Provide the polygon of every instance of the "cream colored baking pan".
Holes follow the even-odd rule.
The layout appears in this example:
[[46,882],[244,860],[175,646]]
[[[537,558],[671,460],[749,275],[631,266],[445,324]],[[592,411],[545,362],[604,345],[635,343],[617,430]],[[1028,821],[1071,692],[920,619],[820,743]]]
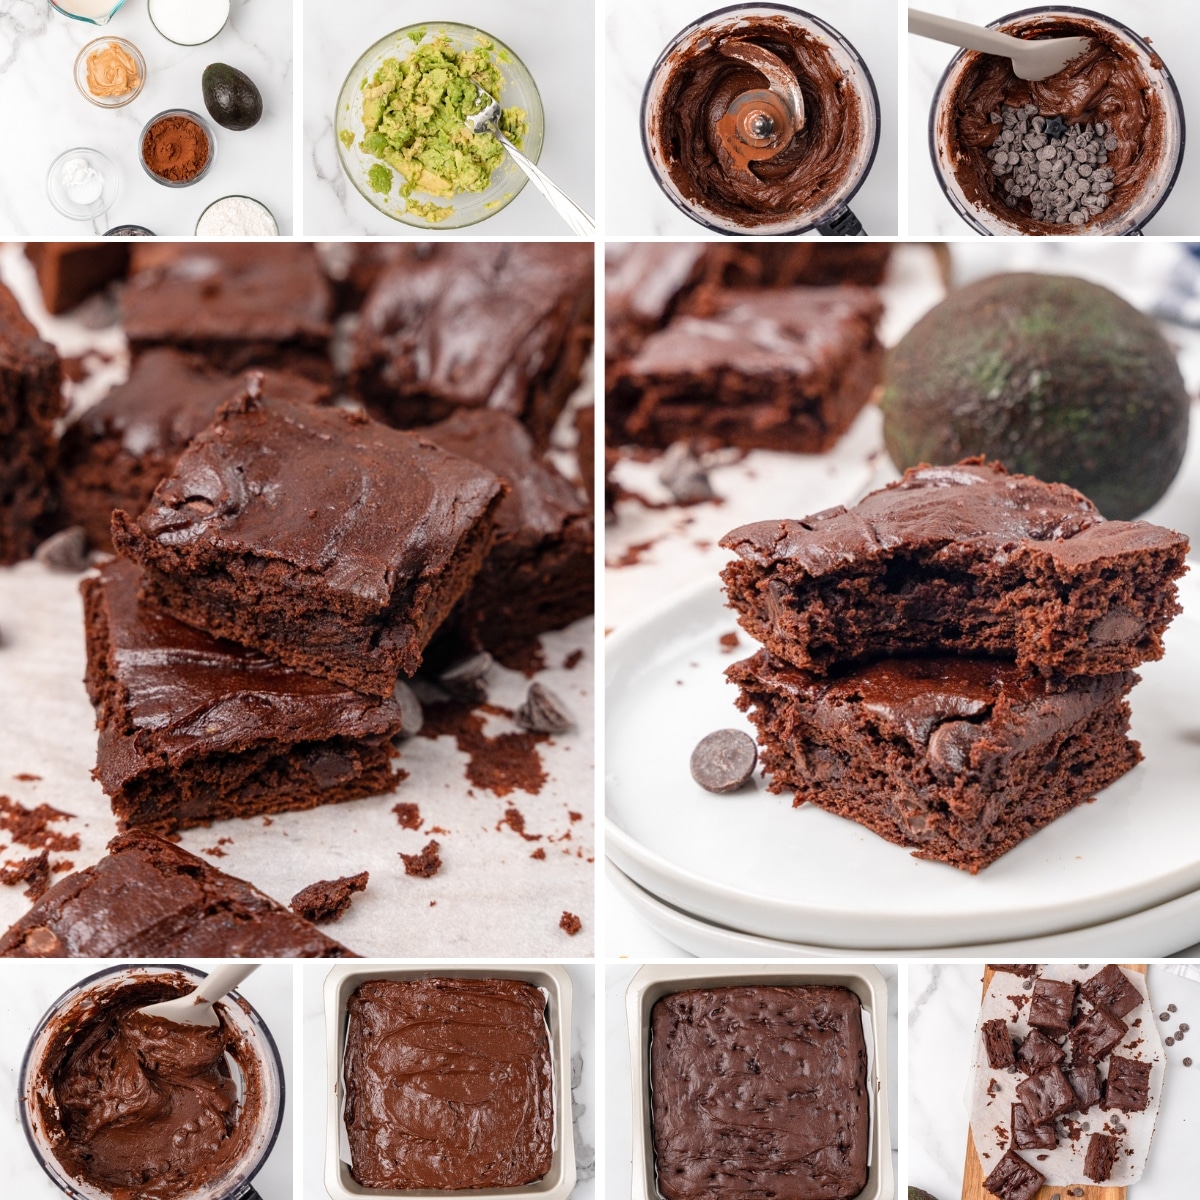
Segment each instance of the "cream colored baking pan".
[[888,1115],[887,1020],[888,1004],[886,983],[879,971],[871,965],[807,964],[792,966],[753,964],[644,965],[630,981],[626,994],[633,1095],[633,1200],[662,1200],[657,1181],[651,1122],[650,1083],[650,1017],[654,1004],[663,996],[689,989],[741,984],[793,986],[811,984],[845,987],[856,994],[862,1004],[869,1039],[868,1070],[871,1095],[869,1170],[867,1184],[855,1200],[895,1200]]
[[[576,1182],[570,1082],[571,980],[565,969],[553,964],[466,966],[415,963],[399,967],[364,966],[349,964],[334,966],[325,980],[324,995],[327,1057],[326,1072],[327,1101],[325,1186],[333,1200],[356,1200],[363,1197],[443,1197],[453,1194],[477,1200],[522,1200],[527,1197],[543,1200],[566,1200]],[[342,1125],[343,1093],[342,1065],[347,1031],[347,1008],[350,997],[361,984],[371,980],[416,980],[429,978],[516,979],[543,989],[547,997],[547,1021],[552,1062],[555,1129],[551,1170],[537,1183],[515,1188],[484,1188],[450,1192],[439,1190],[400,1190],[363,1187],[352,1178]]]

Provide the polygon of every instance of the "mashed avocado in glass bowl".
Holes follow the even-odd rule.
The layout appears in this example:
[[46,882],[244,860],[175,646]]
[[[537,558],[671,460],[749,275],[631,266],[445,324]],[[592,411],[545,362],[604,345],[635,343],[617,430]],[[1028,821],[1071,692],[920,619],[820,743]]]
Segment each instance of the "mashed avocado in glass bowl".
[[542,148],[543,112],[534,80],[515,54],[492,36],[469,26],[446,23],[405,27],[379,40],[361,56],[343,83],[334,124],[341,163],[352,183],[375,208],[396,220],[422,228],[458,228],[475,223],[503,209],[527,181],[491,134],[470,132],[464,118],[481,107],[476,83],[501,101],[503,132],[535,162]]

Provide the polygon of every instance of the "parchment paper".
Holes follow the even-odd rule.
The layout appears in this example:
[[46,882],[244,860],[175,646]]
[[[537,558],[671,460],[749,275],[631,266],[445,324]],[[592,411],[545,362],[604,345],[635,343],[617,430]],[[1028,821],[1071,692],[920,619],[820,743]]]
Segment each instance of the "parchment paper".
[[[541,639],[547,668],[535,676],[564,700],[576,721],[576,728],[538,747],[548,779],[536,796],[518,790],[504,797],[473,787],[464,773],[468,760],[450,737],[409,739],[402,744],[399,765],[410,774],[394,794],[296,813],[224,822],[182,833],[181,845],[229,874],[248,880],[285,905],[306,884],[368,870],[371,881],[343,919],[322,927],[330,935],[366,957],[572,957],[592,954],[594,927],[594,621],[589,618]],[[0,569],[0,792],[28,807],[44,803],[74,815],[52,828],[81,838],[79,851],[50,856],[82,868],[100,859],[117,829],[108,800],[90,774],[95,762],[94,715],[82,683],[85,661],[80,576],[54,573],[32,561]],[[32,273],[18,247],[0,248],[0,277],[12,288],[43,336],[57,344],[62,354],[80,357],[99,349],[117,357],[98,365],[101,376],[71,390],[73,408],[85,407],[124,375],[123,336],[111,328],[93,331],[76,319],[50,318],[41,307]],[[522,702],[529,682],[523,675],[496,666],[490,678],[489,703],[513,710]],[[418,853],[431,838],[439,842],[443,867],[431,880],[408,877],[398,853]],[[0,931],[30,906],[20,887],[0,887]],[[418,803],[424,824],[416,831],[401,828],[392,808],[399,801]],[[34,854],[0,829],[0,864]],[[522,812],[529,841],[499,823],[510,806]],[[507,717],[487,715],[484,732],[491,736],[517,728]],[[583,930],[571,938],[558,927],[564,910],[581,917]],[[584,655],[570,671],[561,664],[575,650]]]
[[[1145,1112],[1127,1114],[1120,1110],[1106,1111],[1096,1104],[1086,1114],[1070,1113],[1064,1120],[1086,1126],[1075,1141],[1061,1136],[1056,1150],[1024,1150],[1015,1152],[1036,1167],[1051,1185],[1075,1185],[1089,1182],[1082,1169],[1091,1133],[1113,1133],[1110,1124],[1117,1117],[1126,1130],[1119,1135],[1120,1150],[1107,1187],[1137,1182],[1145,1169],[1163,1090],[1165,1054],[1149,999],[1146,977],[1139,972],[1123,971],[1143,996],[1143,1003],[1121,1019],[1131,1028],[1113,1053],[1151,1063],[1149,1103]],[[972,1135],[986,1176],[1009,1148],[1011,1137],[1011,1105],[1017,1101],[1015,1087],[1027,1077],[1021,1070],[1011,1075],[1005,1069],[993,1070],[988,1064],[981,1031],[983,1023],[998,1018],[1005,1020],[1013,1037],[1021,1040],[1031,1031],[1027,1019],[1032,993],[1023,989],[1023,978],[997,971],[989,986],[979,1013],[973,1045],[972,1072],[967,1095]],[[1082,982],[1102,969],[1105,964],[1098,963],[1082,968],[1076,965],[1053,965],[1040,967],[1040,978]],[[1102,1077],[1107,1078],[1110,1055],[1099,1065]],[[1079,997],[1081,1011],[1090,1011],[1089,1001]],[[995,1081],[994,1097],[987,1090]]]

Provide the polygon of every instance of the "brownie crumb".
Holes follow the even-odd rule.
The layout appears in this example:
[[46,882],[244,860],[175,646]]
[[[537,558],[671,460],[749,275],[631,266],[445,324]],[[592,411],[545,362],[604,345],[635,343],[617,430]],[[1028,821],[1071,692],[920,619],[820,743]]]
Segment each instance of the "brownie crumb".
[[544,835],[538,834],[531,834],[526,831],[524,815],[516,807],[511,807],[505,810],[505,814],[495,827],[498,832],[503,825],[507,824],[511,830],[527,841],[540,841]]
[[41,781],[42,777],[36,774],[23,772],[13,776],[17,781],[28,782]]
[[727,654],[732,653],[740,644],[740,640],[736,632],[731,631],[720,636],[718,640],[722,653]]
[[73,871],[76,865],[73,860],[64,859],[55,861],[51,865],[52,872],[57,873]]
[[546,660],[540,643],[536,636],[529,639],[497,648],[495,654],[496,659],[506,668],[519,672],[527,678],[531,678],[546,668]]
[[353,894],[366,890],[370,874],[365,871],[354,876],[318,881],[305,887],[292,898],[289,906],[294,913],[313,923],[327,923],[337,921],[349,910]]
[[546,858],[545,848],[539,847],[530,854],[531,858],[544,861]]
[[226,852],[218,845],[208,848],[203,848],[202,852],[210,856],[217,857],[223,857],[227,856]]
[[574,669],[582,659],[584,654],[583,649],[577,649],[570,652],[563,661],[563,669],[570,670]]
[[24,892],[25,897],[33,901],[38,900],[49,887],[50,879],[49,853],[46,849],[40,853],[0,868],[0,884],[11,886],[24,882],[28,884]]
[[0,795],[0,828],[8,831],[14,841],[33,849],[45,849],[55,852],[77,851],[82,848],[78,834],[64,835],[49,827],[52,823],[73,819],[73,815],[44,804],[28,808],[4,795]]
[[637,565],[641,562],[644,555],[654,547],[659,539],[655,538],[647,541],[633,544],[626,549],[618,558],[606,560],[606,568],[617,569]]
[[415,830],[419,829],[423,820],[420,813],[419,806],[415,803],[408,803],[402,802],[395,805],[392,810],[397,816],[399,825],[403,828]]
[[549,740],[547,734],[536,732],[506,732],[491,738],[483,732],[483,717],[468,709],[451,704],[430,706],[420,736],[434,738],[445,735],[454,737],[459,750],[469,757],[464,775],[473,785],[487,789],[498,796],[505,796],[516,790],[538,795],[548,778],[536,746]]
[[568,816],[571,822],[574,823],[581,821],[583,817],[582,813],[570,810],[568,810]]
[[409,855],[399,854],[404,863],[405,873],[410,876],[426,878],[436,875],[442,865],[439,853],[440,846],[436,840],[431,840],[419,854]]
[[582,923],[579,917],[567,911],[563,911],[559,924],[560,928],[570,936],[574,936],[582,929]]

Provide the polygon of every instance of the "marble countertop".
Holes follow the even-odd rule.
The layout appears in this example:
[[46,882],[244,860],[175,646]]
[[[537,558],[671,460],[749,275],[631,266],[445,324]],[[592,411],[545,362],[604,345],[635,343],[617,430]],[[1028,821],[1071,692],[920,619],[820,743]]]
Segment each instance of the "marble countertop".
[[[907,1182],[945,1200],[957,1200],[961,1189],[969,1117],[964,1100],[971,1055],[971,1045],[981,994],[981,966],[912,964],[908,968],[907,1008],[908,1032],[908,1087]],[[1182,1067],[1183,1056],[1200,1058],[1187,1041],[1168,1050],[1168,1068],[1161,1108],[1145,1174],[1137,1184],[1129,1186],[1129,1200],[1175,1200],[1193,1187],[1197,1113],[1200,1109],[1200,1066]],[[1152,965],[1147,973],[1152,1005],[1157,1013],[1173,1002],[1179,1010],[1175,1017],[1200,1030],[1200,983],[1173,974],[1160,965]]]
[[[937,83],[956,51],[952,46],[906,34],[908,73],[908,101],[905,133],[908,183],[908,234],[915,237],[974,236],[973,231],[956,213],[943,194],[933,169],[928,148],[928,118]],[[1084,3],[1075,7],[1092,8],[1127,25],[1161,52],[1181,94],[1187,127],[1193,130],[1200,126],[1200,98],[1193,83],[1192,61],[1200,40],[1192,7],[1186,4],[1164,4],[1149,0],[1106,0],[1101,4]],[[1197,232],[1200,203],[1200,154],[1193,144],[1190,155],[1185,152],[1181,170],[1170,196],[1143,231],[1148,235],[1191,235]],[[949,17],[981,24],[1034,5],[1005,0],[991,0],[984,6],[977,0],[921,0],[917,7]]]
[[[8,115],[0,125],[0,157],[5,185],[0,190],[0,236],[45,239],[91,236],[119,224],[140,224],[163,236],[191,236],[202,211],[217,198],[232,194],[250,195],[271,209],[283,235],[292,233],[292,0],[234,0],[228,24],[214,40],[196,47],[178,47],[157,32],[149,19],[146,0],[129,0],[104,28],[53,13],[45,0],[8,0],[0,6],[0,111]],[[234,132],[214,125],[217,158],[207,176],[191,187],[167,188],[150,178],[140,165],[139,134],[148,120],[161,111],[182,106],[208,119],[202,98],[201,75],[206,65],[222,61],[248,74],[263,94],[264,116],[252,129]],[[94,222],[75,221],[58,214],[46,195],[46,173],[58,154],[75,147],[89,147],[104,153],[116,167],[121,186],[112,208]],[[84,44],[106,34],[127,39],[140,49],[148,64],[143,91],[127,106],[109,110],[92,105],[77,91],[72,75],[74,60]]]
[[[0,959],[0,1161],[4,1169],[4,1194],[26,1200],[61,1200],[63,1193],[50,1181],[29,1149],[18,1114],[17,1101],[21,1064],[28,1040],[37,1024],[56,999],[75,984],[106,967],[121,964],[102,960],[26,960]],[[275,1040],[283,1060],[286,1092],[284,1117],[275,1146],[253,1183],[263,1200],[292,1200],[293,1108],[296,1082],[293,1076],[293,969],[291,963],[265,963],[238,988],[259,1012]],[[207,968],[213,964],[194,964]]]
[[[302,995],[304,1061],[298,1085],[304,1096],[301,1116],[303,1184],[296,1194],[298,1200],[328,1200],[324,1179],[326,1100],[325,1079],[326,1035],[323,988],[330,964],[310,961],[298,965],[303,976]],[[572,981],[572,1092],[577,1180],[571,1200],[593,1200],[596,1195],[596,1068],[595,969],[592,965],[563,964]],[[453,964],[443,964],[446,972],[452,974]]]
[[[343,81],[361,53],[389,32],[419,21],[434,25],[438,18],[476,25],[508,45],[526,65],[538,85],[546,118],[545,142],[538,165],[585,210],[595,214],[595,18],[592,0],[507,0],[502,6],[485,0],[457,0],[443,12],[421,0],[357,0],[352,9],[333,4],[307,3],[304,14],[303,225],[307,236],[342,235],[437,236],[436,231],[413,228],[382,215],[360,196],[341,169],[333,129],[333,110]],[[478,225],[452,231],[454,236],[505,237],[510,235],[571,236],[568,228],[531,184],[506,207]]]
[[[607,1195],[614,1198],[630,1197],[632,1184],[631,1070],[625,993],[639,965],[609,964],[604,972],[605,1082],[605,1127],[604,1168]],[[888,1059],[888,1107],[894,1175],[898,1159],[898,1053],[897,1022],[898,1000],[897,969],[896,964],[876,963],[888,987],[887,1055]]]
[[[605,27],[605,156],[606,162],[605,233],[621,237],[671,236],[702,237],[708,232],[674,207],[652,178],[642,150],[639,119],[643,89],[655,61],[668,42],[691,21],[721,6],[706,0],[643,0],[635,5],[625,0],[607,0]],[[853,44],[872,74],[881,105],[880,140],[876,158],[867,178],[850,204],[869,235],[897,234],[897,25],[895,12],[885,5],[836,3],[832,0],[810,0],[797,6],[828,22]]]

